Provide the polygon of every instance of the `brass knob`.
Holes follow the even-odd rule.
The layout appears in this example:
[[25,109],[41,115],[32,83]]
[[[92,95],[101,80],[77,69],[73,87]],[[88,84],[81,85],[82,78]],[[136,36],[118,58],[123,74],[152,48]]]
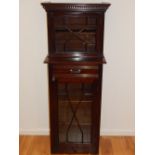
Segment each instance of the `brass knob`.
[[75,69],[70,69],[70,72],[74,74],[77,74],[81,73],[81,69],[77,69],[73,68]]

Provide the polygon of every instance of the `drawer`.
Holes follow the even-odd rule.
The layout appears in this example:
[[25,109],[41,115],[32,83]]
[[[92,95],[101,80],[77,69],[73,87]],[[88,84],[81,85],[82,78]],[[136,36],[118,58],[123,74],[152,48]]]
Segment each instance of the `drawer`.
[[88,66],[74,65],[54,65],[53,68],[53,72],[56,74],[97,74],[98,72],[98,66],[96,65],[92,66]]
[[53,73],[54,77],[59,78],[96,78],[98,77],[99,69],[98,65],[91,65],[85,66],[87,65],[53,65]]

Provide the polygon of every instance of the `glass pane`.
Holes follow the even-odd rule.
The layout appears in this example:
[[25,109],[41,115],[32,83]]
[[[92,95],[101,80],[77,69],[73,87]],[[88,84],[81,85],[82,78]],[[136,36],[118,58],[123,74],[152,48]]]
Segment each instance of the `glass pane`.
[[58,52],[96,52],[96,34],[97,20],[95,16],[85,16],[79,17],[75,16],[67,16],[61,17],[57,16],[54,20],[55,20],[55,51]]
[[91,142],[91,110],[93,99],[92,84],[88,84],[80,83],[82,84],[76,83],[73,84],[69,83],[59,83],[58,86],[58,97],[59,113],[58,111],[59,117],[59,142],[62,143],[89,143]]

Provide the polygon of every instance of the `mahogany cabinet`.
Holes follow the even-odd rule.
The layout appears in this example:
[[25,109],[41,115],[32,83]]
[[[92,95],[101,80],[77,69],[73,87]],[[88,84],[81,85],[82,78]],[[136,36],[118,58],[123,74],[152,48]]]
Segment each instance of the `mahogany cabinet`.
[[92,4],[54,3],[41,3],[47,13],[48,39],[48,55],[45,60],[48,65],[49,87],[49,97],[50,119],[51,150],[51,153],[98,153],[99,146],[100,124],[101,96],[102,70],[103,63],[106,63],[103,52],[104,17],[106,11],[110,4],[108,3]]

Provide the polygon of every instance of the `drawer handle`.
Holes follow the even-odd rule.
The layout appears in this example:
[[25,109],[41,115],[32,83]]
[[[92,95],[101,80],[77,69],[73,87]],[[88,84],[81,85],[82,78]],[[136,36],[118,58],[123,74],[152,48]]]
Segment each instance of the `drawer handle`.
[[72,73],[77,74],[81,73],[81,69],[70,69],[71,74]]

